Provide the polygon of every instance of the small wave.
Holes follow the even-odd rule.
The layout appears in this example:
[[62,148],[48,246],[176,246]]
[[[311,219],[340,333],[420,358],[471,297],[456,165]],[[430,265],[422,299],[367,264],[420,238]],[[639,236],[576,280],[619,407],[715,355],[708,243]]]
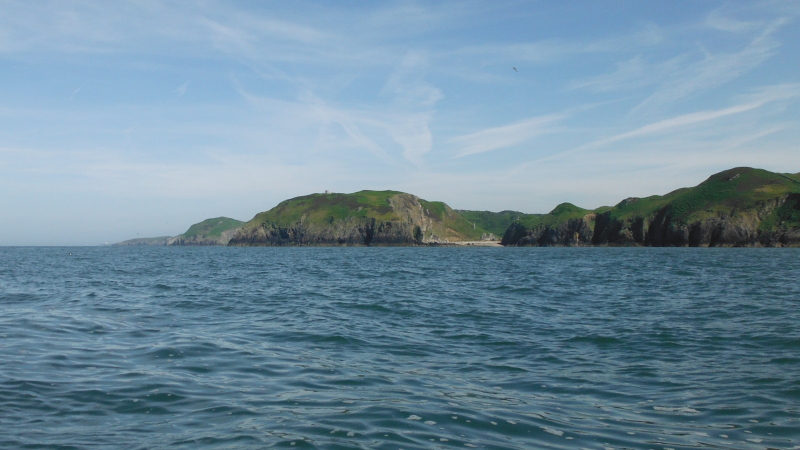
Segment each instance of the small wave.
[[547,427],[543,427],[542,430],[547,433],[557,436],[563,436],[564,434],[564,432],[562,431]]
[[366,303],[338,303],[338,306],[345,308],[361,310],[368,312],[387,313],[391,313],[395,311],[385,306],[375,303],[364,304]]
[[699,411],[692,408],[686,407],[667,407],[653,406],[653,410],[661,412],[669,412],[681,414],[699,414]]
[[525,294],[537,292],[540,290],[529,287],[522,286],[502,285],[498,285],[496,286],[490,286],[486,288],[491,291],[495,291],[513,293],[518,293]]
[[566,342],[574,342],[589,343],[597,345],[609,345],[620,344],[624,342],[622,340],[612,336],[594,335],[589,335],[587,336],[577,336],[566,340]]
[[792,357],[783,357],[779,358],[775,358],[771,360],[770,359],[770,363],[779,364],[796,364],[800,363],[800,358]]
[[366,344],[362,340],[353,337],[345,336],[337,334],[333,335],[321,335],[313,334],[305,336],[304,340],[306,340],[314,343],[327,344],[343,344],[351,346],[360,345]]
[[33,302],[41,299],[38,295],[28,293],[6,293],[0,297],[0,302],[5,303],[22,303]]

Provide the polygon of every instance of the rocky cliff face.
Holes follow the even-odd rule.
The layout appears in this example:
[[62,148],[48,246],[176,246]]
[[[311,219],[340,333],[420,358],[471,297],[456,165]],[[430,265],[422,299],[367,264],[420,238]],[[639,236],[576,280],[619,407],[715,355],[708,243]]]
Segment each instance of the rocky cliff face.
[[648,225],[643,244],[651,246],[707,247],[783,246],[800,246],[800,230],[786,223],[779,223],[774,226],[765,226],[785,205],[792,209],[800,209],[800,194],[788,194],[769,200],[760,202],[752,208],[742,210],[720,211],[700,220],[688,221],[675,220],[667,210],[660,211]]
[[228,245],[228,243],[235,234],[238,228],[222,231],[219,236],[211,236],[199,234],[191,236],[179,235],[168,239],[165,245],[176,246],[223,246]]
[[595,227],[592,239],[592,245],[626,246],[644,245],[646,232],[648,226],[645,218],[638,217],[626,220],[619,220],[612,218],[609,213],[596,214]]
[[584,217],[569,219],[555,225],[539,225],[531,229],[517,223],[511,225],[505,234],[501,242],[502,245],[529,246],[545,247],[550,246],[584,246],[591,245],[594,234],[593,224],[596,214],[589,214]]
[[416,238],[413,224],[398,222],[379,222],[372,218],[352,218],[331,223],[326,226],[302,221],[294,225],[282,227],[272,223],[265,223],[260,226],[240,230],[230,241],[228,245],[269,246],[296,245],[347,245],[351,246],[366,245],[414,245],[422,243],[421,239]]
[[673,209],[668,205],[646,216],[635,216],[622,219],[614,218],[613,211],[587,215],[579,219],[570,219],[553,226],[541,226],[529,228],[519,224],[511,224],[503,238],[502,245],[529,246],[581,246],[585,245],[606,246],[703,247],[739,247],[756,246],[779,247],[787,246],[800,247],[800,230],[797,226],[796,218],[800,213],[800,194],[792,193],[756,203],[752,208],[709,212],[702,217],[691,220],[676,218]]
[[506,231],[503,241],[503,245],[569,246],[584,245],[607,246],[674,246],[678,247],[757,246],[800,246],[800,180],[796,174],[781,174],[759,169],[740,167],[715,174],[695,187],[679,189],[665,195],[626,199],[614,206],[587,211],[565,202],[546,215],[522,217]]

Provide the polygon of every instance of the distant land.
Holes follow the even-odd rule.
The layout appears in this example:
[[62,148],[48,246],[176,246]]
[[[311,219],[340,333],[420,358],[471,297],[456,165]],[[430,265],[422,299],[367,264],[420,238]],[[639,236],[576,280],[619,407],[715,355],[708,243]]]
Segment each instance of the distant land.
[[168,244],[168,242],[171,238],[171,236],[160,236],[162,237],[142,238],[137,238],[124,241],[115,244],[113,245],[122,246],[163,246]]
[[224,217],[209,219],[191,226],[182,236],[126,240],[116,245],[219,245],[242,246],[408,246],[431,245],[576,246],[763,247],[800,247],[800,174],[783,174],[745,167],[739,167],[715,174],[697,186],[679,189],[662,196],[624,199],[616,205],[587,210],[569,203],[559,205],[547,214],[526,214],[514,211],[501,212],[456,210],[442,202],[425,200],[411,194],[394,191],[362,191],[350,194],[331,193],[313,194],[286,200],[245,223]]

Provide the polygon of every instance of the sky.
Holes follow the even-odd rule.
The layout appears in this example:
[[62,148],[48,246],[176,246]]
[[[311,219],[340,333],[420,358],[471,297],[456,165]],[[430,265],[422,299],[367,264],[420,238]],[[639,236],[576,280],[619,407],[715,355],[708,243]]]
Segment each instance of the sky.
[[140,237],[176,235],[205,218],[225,216],[245,221],[289,198],[323,191],[400,190],[461,209],[546,213],[563,201],[589,208],[615,204],[627,197],[654,195],[697,184],[718,171],[745,165],[785,173],[800,173],[800,2],[794,1],[494,1],[163,1],[159,0],[61,1],[0,0],[0,245],[99,245]]

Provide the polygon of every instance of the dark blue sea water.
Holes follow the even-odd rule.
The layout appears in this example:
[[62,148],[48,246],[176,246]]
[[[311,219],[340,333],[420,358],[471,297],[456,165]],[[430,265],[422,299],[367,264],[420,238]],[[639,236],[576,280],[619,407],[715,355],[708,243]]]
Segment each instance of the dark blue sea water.
[[800,448],[800,251],[795,249],[429,248],[0,248],[0,448],[420,448],[731,449]]

